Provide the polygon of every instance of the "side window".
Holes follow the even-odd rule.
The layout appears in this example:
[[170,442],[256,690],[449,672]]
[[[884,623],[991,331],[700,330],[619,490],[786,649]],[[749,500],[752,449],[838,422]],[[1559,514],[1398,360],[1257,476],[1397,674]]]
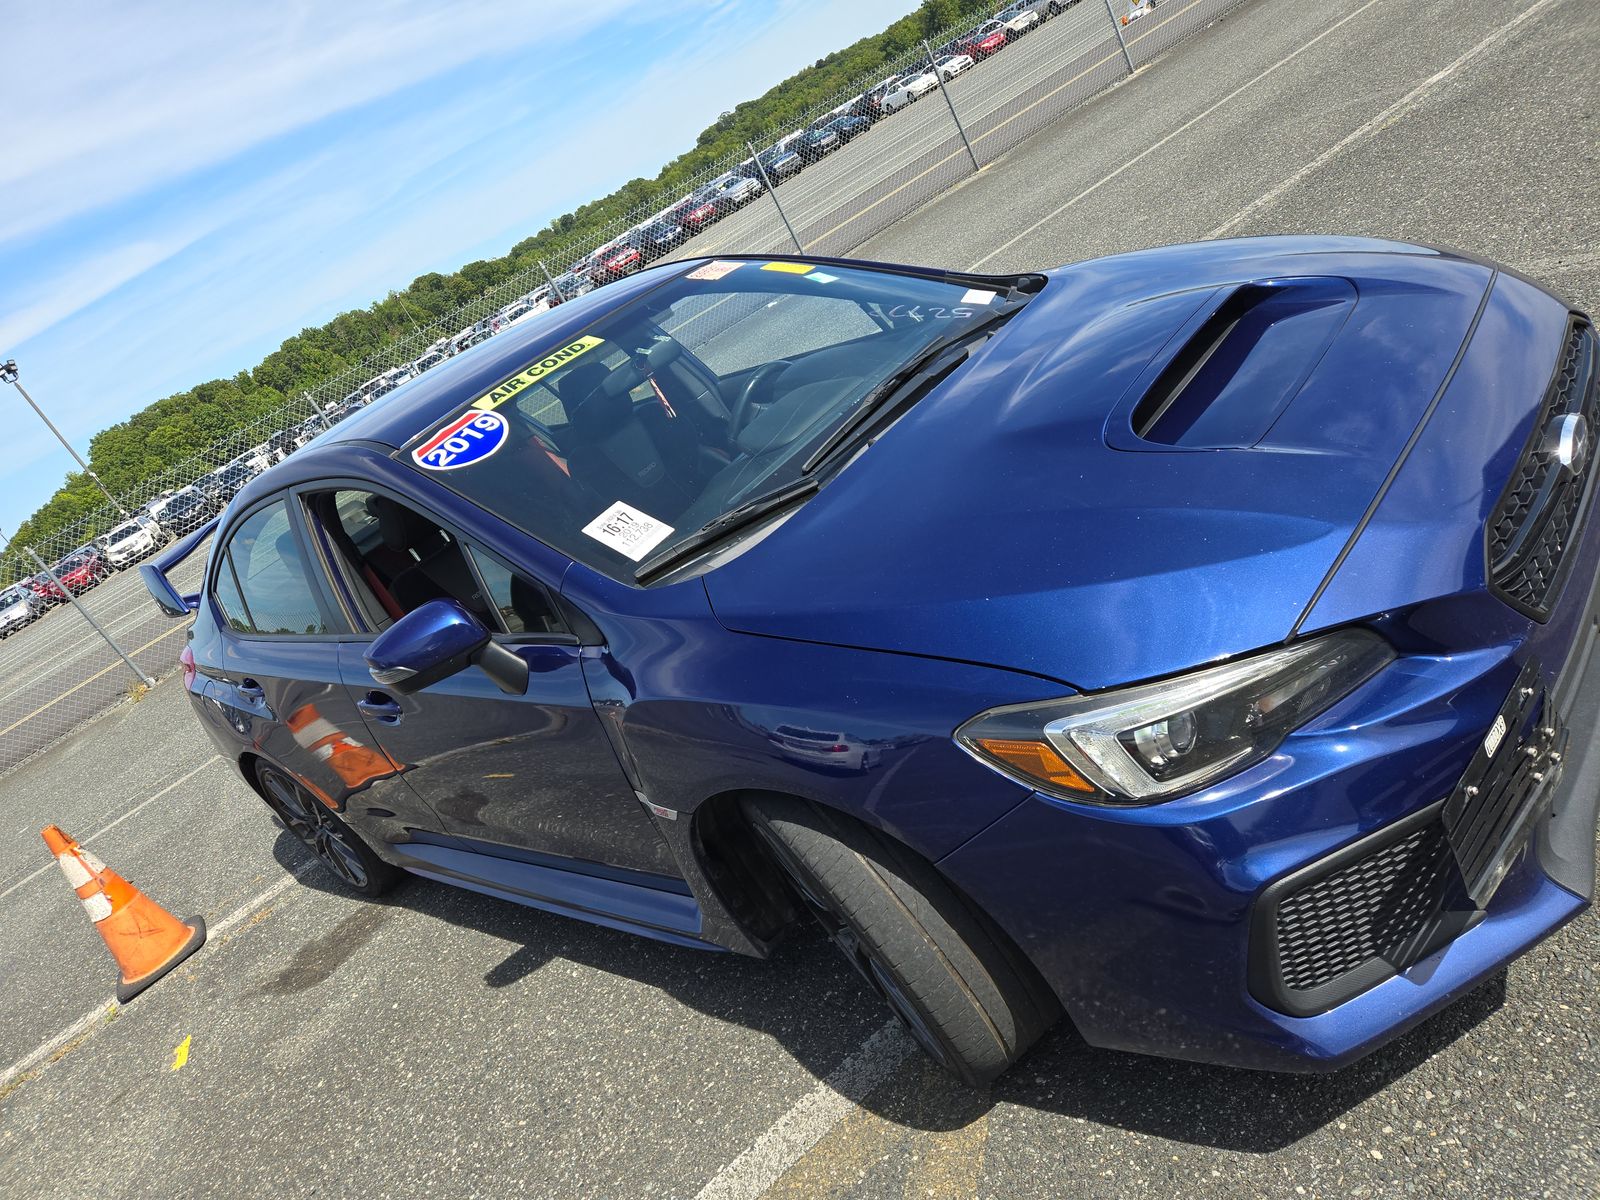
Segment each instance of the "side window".
[[[242,616],[251,631],[262,634],[299,635],[331,633],[292,529],[285,502],[277,501],[247,518],[233,533],[218,575],[217,596],[231,623]],[[242,608],[242,613],[230,612],[223,574],[230,561],[238,592],[230,598]]]
[[218,605],[229,628],[237,632],[252,632],[248,615],[241,600],[230,556],[224,552],[219,559],[219,565],[211,595]]
[[497,559],[487,553],[474,549],[472,556],[506,632],[513,634],[548,635],[568,632],[546,590],[541,584],[513,572]]

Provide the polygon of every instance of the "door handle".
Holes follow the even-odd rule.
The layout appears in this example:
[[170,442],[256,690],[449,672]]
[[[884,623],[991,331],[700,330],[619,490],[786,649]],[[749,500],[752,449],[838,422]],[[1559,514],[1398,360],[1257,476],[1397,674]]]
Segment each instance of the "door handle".
[[358,709],[366,716],[381,723],[390,725],[399,724],[403,711],[398,703],[384,693],[373,691],[367,693],[363,699],[357,702]]
[[239,696],[244,699],[251,702],[258,702],[264,699],[264,689],[255,680],[246,678],[238,682],[236,689]]

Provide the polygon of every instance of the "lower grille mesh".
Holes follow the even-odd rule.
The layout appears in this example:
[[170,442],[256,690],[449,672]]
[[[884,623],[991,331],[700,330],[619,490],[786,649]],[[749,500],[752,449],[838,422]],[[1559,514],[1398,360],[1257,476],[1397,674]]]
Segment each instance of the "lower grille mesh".
[[1442,901],[1456,872],[1444,828],[1435,821],[1365,858],[1317,880],[1282,900],[1277,916],[1280,969],[1284,986],[1297,991],[1309,990],[1331,982],[1374,958],[1402,961],[1410,947],[1426,936],[1442,911]]

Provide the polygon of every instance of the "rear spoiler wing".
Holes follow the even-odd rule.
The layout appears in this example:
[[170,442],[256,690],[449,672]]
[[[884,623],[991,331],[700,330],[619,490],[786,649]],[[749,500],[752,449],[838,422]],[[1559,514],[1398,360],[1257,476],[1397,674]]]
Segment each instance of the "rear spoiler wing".
[[140,576],[156,605],[167,617],[178,618],[188,616],[199,608],[200,593],[180,594],[169,579],[167,573],[192,555],[197,548],[216,531],[220,518],[213,518],[162,552],[155,560],[140,567]]

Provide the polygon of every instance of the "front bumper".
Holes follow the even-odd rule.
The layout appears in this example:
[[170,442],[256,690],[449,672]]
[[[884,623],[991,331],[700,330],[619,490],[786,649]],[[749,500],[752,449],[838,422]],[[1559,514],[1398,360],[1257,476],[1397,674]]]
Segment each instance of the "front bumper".
[[[1277,755],[1219,788],[1165,805],[1133,810],[1092,809],[1035,796],[939,863],[941,868],[1008,931],[1041,971],[1087,1041],[1096,1046],[1252,1068],[1286,1071],[1329,1071],[1359,1058],[1456,1000],[1588,906],[1595,889],[1596,808],[1600,808],[1600,591],[1571,588],[1548,625],[1523,624],[1513,639],[1450,657],[1406,656],[1286,743]],[[1543,685],[1570,734],[1560,779],[1539,799],[1541,816],[1486,906],[1450,928],[1422,958],[1312,1015],[1290,1015],[1281,999],[1259,985],[1259,908],[1273,886],[1367,838],[1432,819],[1454,790],[1528,663],[1540,663]],[[1592,530],[1574,578],[1596,578],[1600,539]]]

